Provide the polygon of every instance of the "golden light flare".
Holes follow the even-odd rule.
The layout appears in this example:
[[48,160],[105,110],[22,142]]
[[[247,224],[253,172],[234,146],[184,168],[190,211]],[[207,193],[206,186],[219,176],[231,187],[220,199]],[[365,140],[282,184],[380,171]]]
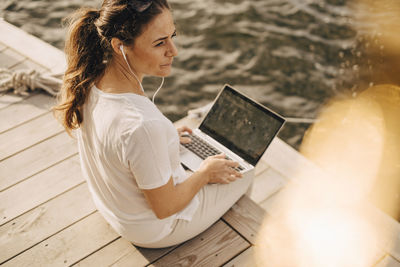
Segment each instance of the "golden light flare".
[[399,220],[400,207],[400,88],[392,85],[373,86],[356,97],[347,99],[337,99],[328,103],[321,113],[317,121],[305,135],[300,152],[314,163],[315,167],[297,166],[297,173],[276,198],[260,231],[255,249],[255,260],[258,266],[323,267],[335,266],[348,267],[356,267],[373,266],[380,257],[379,240],[390,240],[392,233],[382,233],[377,225],[372,222],[369,207],[375,205]]
[[400,53],[399,46],[400,48],[400,37],[398,29],[400,28],[400,2],[397,0],[354,0],[351,6],[355,17],[358,23],[354,24],[358,31],[378,35],[383,49],[387,50],[391,53],[398,54]]
[[360,78],[357,82],[363,87],[363,84],[400,84],[400,77],[398,73],[400,69],[400,36],[399,32],[400,24],[400,1],[396,0],[353,0],[348,2],[352,13],[351,27],[357,32],[357,40],[354,45],[352,52],[359,55],[355,61],[355,63],[359,69]]

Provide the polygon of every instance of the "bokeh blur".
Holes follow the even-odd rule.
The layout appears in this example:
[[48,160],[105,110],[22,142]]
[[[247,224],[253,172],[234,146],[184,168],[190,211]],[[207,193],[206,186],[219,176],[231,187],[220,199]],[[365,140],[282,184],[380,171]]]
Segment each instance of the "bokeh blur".
[[292,181],[280,192],[269,212],[273,216],[267,216],[259,234],[256,258],[260,266],[281,266],[316,267],[329,266],[356,267],[373,266],[378,259],[377,251],[383,240],[389,243],[396,238],[394,233],[380,231],[383,226],[375,223],[371,211],[377,207],[398,220],[400,219],[400,125],[398,121],[400,110],[400,87],[392,85],[377,85],[369,88],[355,97],[335,99],[326,105],[315,123],[307,132],[300,149],[301,153],[314,163],[313,167],[307,166],[297,166],[296,177],[291,177]]
[[305,166],[298,166],[297,174],[279,195],[270,211],[273,216],[267,216],[259,235],[259,244],[256,248],[256,260],[259,266],[296,266],[300,267],[339,266],[374,266],[380,256],[376,252],[382,244],[382,239],[387,244],[392,244],[396,238],[393,232],[381,232],[384,226],[376,223],[379,213],[371,214],[371,210],[377,208],[400,222],[400,86],[400,36],[398,32],[400,24],[400,2],[393,0],[374,1],[370,0],[355,0],[348,4],[354,15],[354,28],[357,32],[357,42],[351,53],[355,55],[352,59],[341,64],[343,68],[351,66],[353,86],[347,93],[339,95],[328,101],[320,111],[317,122],[308,129],[300,147],[300,152],[316,165],[311,169]]

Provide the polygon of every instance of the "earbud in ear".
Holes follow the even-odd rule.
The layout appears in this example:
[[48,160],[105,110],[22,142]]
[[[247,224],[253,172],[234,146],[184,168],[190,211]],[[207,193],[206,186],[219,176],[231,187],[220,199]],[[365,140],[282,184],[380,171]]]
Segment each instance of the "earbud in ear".
[[119,47],[122,53],[122,55],[127,64],[129,65],[127,61],[125,53],[123,47],[122,43]]
[[130,71],[135,78],[138,82],[142,91],[143,93],[144,91],[143,86],[142,86],[141,82],[131,68],[128,61],[127,60],[123,47],[122,43],[119,47],[120,51],[121,49],[122,55]]

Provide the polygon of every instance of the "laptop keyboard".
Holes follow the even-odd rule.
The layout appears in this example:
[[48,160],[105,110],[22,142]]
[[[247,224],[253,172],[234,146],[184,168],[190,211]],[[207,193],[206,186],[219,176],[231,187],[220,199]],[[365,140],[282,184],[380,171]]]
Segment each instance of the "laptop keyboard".
[[[187,136],[191,138],[191,142],[186,144],[181,144],[185,147],[194,153],[202,159],[206,159],[207,157],[217,155],[223,153],[217,149],[206,142],[197,136],[197,135],[192,134]],[[244,168],[243,167],[239,165],[236,169],[238,171],[244,170]],[[226,159],[231,160],[228,156]]]

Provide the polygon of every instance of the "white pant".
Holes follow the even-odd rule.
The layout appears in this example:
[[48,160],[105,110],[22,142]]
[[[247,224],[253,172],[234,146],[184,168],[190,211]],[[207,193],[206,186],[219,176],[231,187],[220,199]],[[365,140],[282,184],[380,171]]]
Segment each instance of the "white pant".
[[172,227],[173,229],[171,233],[159,241],[149,244],[134,244],[142,247],[151,248],[157,248],[166,247],[179,244],[192,238],[204,231],[220,218],[250,189],[254,175],[254,168],[252,171],[248,172],[241,178],[229,184],[210,184],[203,187],[198,193],[200,204],[191,221],[188,221],[179,219],[175,221]]

